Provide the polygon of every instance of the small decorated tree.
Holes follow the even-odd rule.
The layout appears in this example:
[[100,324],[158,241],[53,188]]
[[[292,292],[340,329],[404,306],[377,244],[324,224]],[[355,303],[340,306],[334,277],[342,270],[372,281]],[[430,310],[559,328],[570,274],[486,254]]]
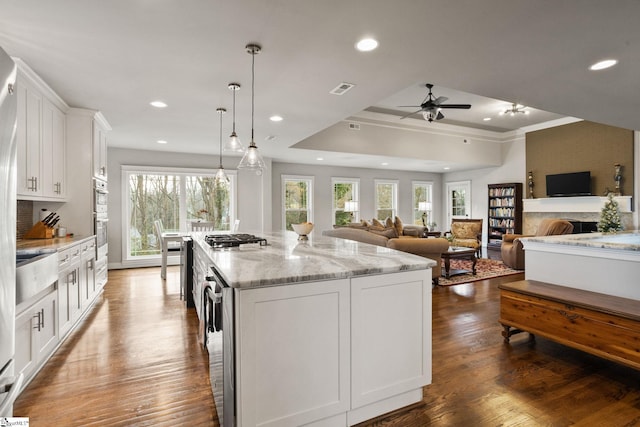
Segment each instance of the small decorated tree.
[[608,195],[608,199],[601,211],[600,221],[597,226],[598,232],[614,232],[623,230],[618,203],[613,199],[613,195],[611,193]]

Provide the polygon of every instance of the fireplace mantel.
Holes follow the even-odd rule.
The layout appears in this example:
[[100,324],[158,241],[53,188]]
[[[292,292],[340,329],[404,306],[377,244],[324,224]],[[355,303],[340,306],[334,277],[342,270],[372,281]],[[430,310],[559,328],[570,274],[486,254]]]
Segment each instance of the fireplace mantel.
[[[580,197],[559,197],[549,198],[523,199],[523,212],[578,212],[582,213],[593,212],[601,212],[608,197],[590,196],[582,196]],[[631,196],[618,196],[613,198],[618,204],[621,212],[631,212],[632,205],[631,202]]]

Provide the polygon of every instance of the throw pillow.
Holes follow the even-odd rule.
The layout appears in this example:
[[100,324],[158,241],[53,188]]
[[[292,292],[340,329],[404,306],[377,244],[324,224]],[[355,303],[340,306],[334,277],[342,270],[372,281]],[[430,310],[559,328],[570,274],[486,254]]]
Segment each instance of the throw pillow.
[[385,228],[385,226],[382,222],[375,218],[372,219],[372,224],[370,224],[374,227],[381,228]]
[[388,216],[385,220],[385,227],[388,228],[395,228],[393,220],[389,217]]
[[395,228],[398,235],[398,236],[402,236],[404,233],[404,227],[402,221],[399,217],[396,216],[395,218],[394,225]]

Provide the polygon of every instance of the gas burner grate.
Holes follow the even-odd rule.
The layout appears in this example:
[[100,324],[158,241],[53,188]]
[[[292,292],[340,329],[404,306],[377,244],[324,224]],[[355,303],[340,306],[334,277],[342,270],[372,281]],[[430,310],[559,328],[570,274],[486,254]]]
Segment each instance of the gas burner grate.
[[237,247],[243,244],[258,243],[262,246],[267,246],[267,240],[250,234],[216,234],[214,235],[209,235],[205,236],[205,241],[213,248],[226,248]]

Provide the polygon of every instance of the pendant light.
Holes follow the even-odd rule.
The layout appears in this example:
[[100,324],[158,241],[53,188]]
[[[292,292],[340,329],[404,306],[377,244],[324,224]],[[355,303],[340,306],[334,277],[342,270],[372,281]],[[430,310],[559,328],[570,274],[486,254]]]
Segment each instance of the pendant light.
[[217,112],[219,113],[220,119],[220,128],[219,149],[220,147],[219,156],[219,168],[214,178],[214,181],[217,185],[229,183],[229,179],[224,170],[222,159],[223,144],[222,143],[222,117],[226,112],[226,108],[217,108]]
[[238,166],[238,169],[254,170],[259,176],[265,168],[265,164],[263,159],[259,152],[254,140],[254,109],[255,75],[255,55],[261,52],[261,46],[254,44],[248,44],[246,47],[246,52],[252,55],[252,91],[251,98],[252,96],[251,123],[251,140],[249,146],[246,151]]
[[224,148],[224,152],[233,152],[242,153],[245,151],[243,146],[239,138],[236,133],[235,123],[236,99],[236,92],[241,88],[240,84],[236,83],[229,83],[228,88],[233,91],[233,106],[232,110],[233,120],[232,132],[229,138],[226,142]]

